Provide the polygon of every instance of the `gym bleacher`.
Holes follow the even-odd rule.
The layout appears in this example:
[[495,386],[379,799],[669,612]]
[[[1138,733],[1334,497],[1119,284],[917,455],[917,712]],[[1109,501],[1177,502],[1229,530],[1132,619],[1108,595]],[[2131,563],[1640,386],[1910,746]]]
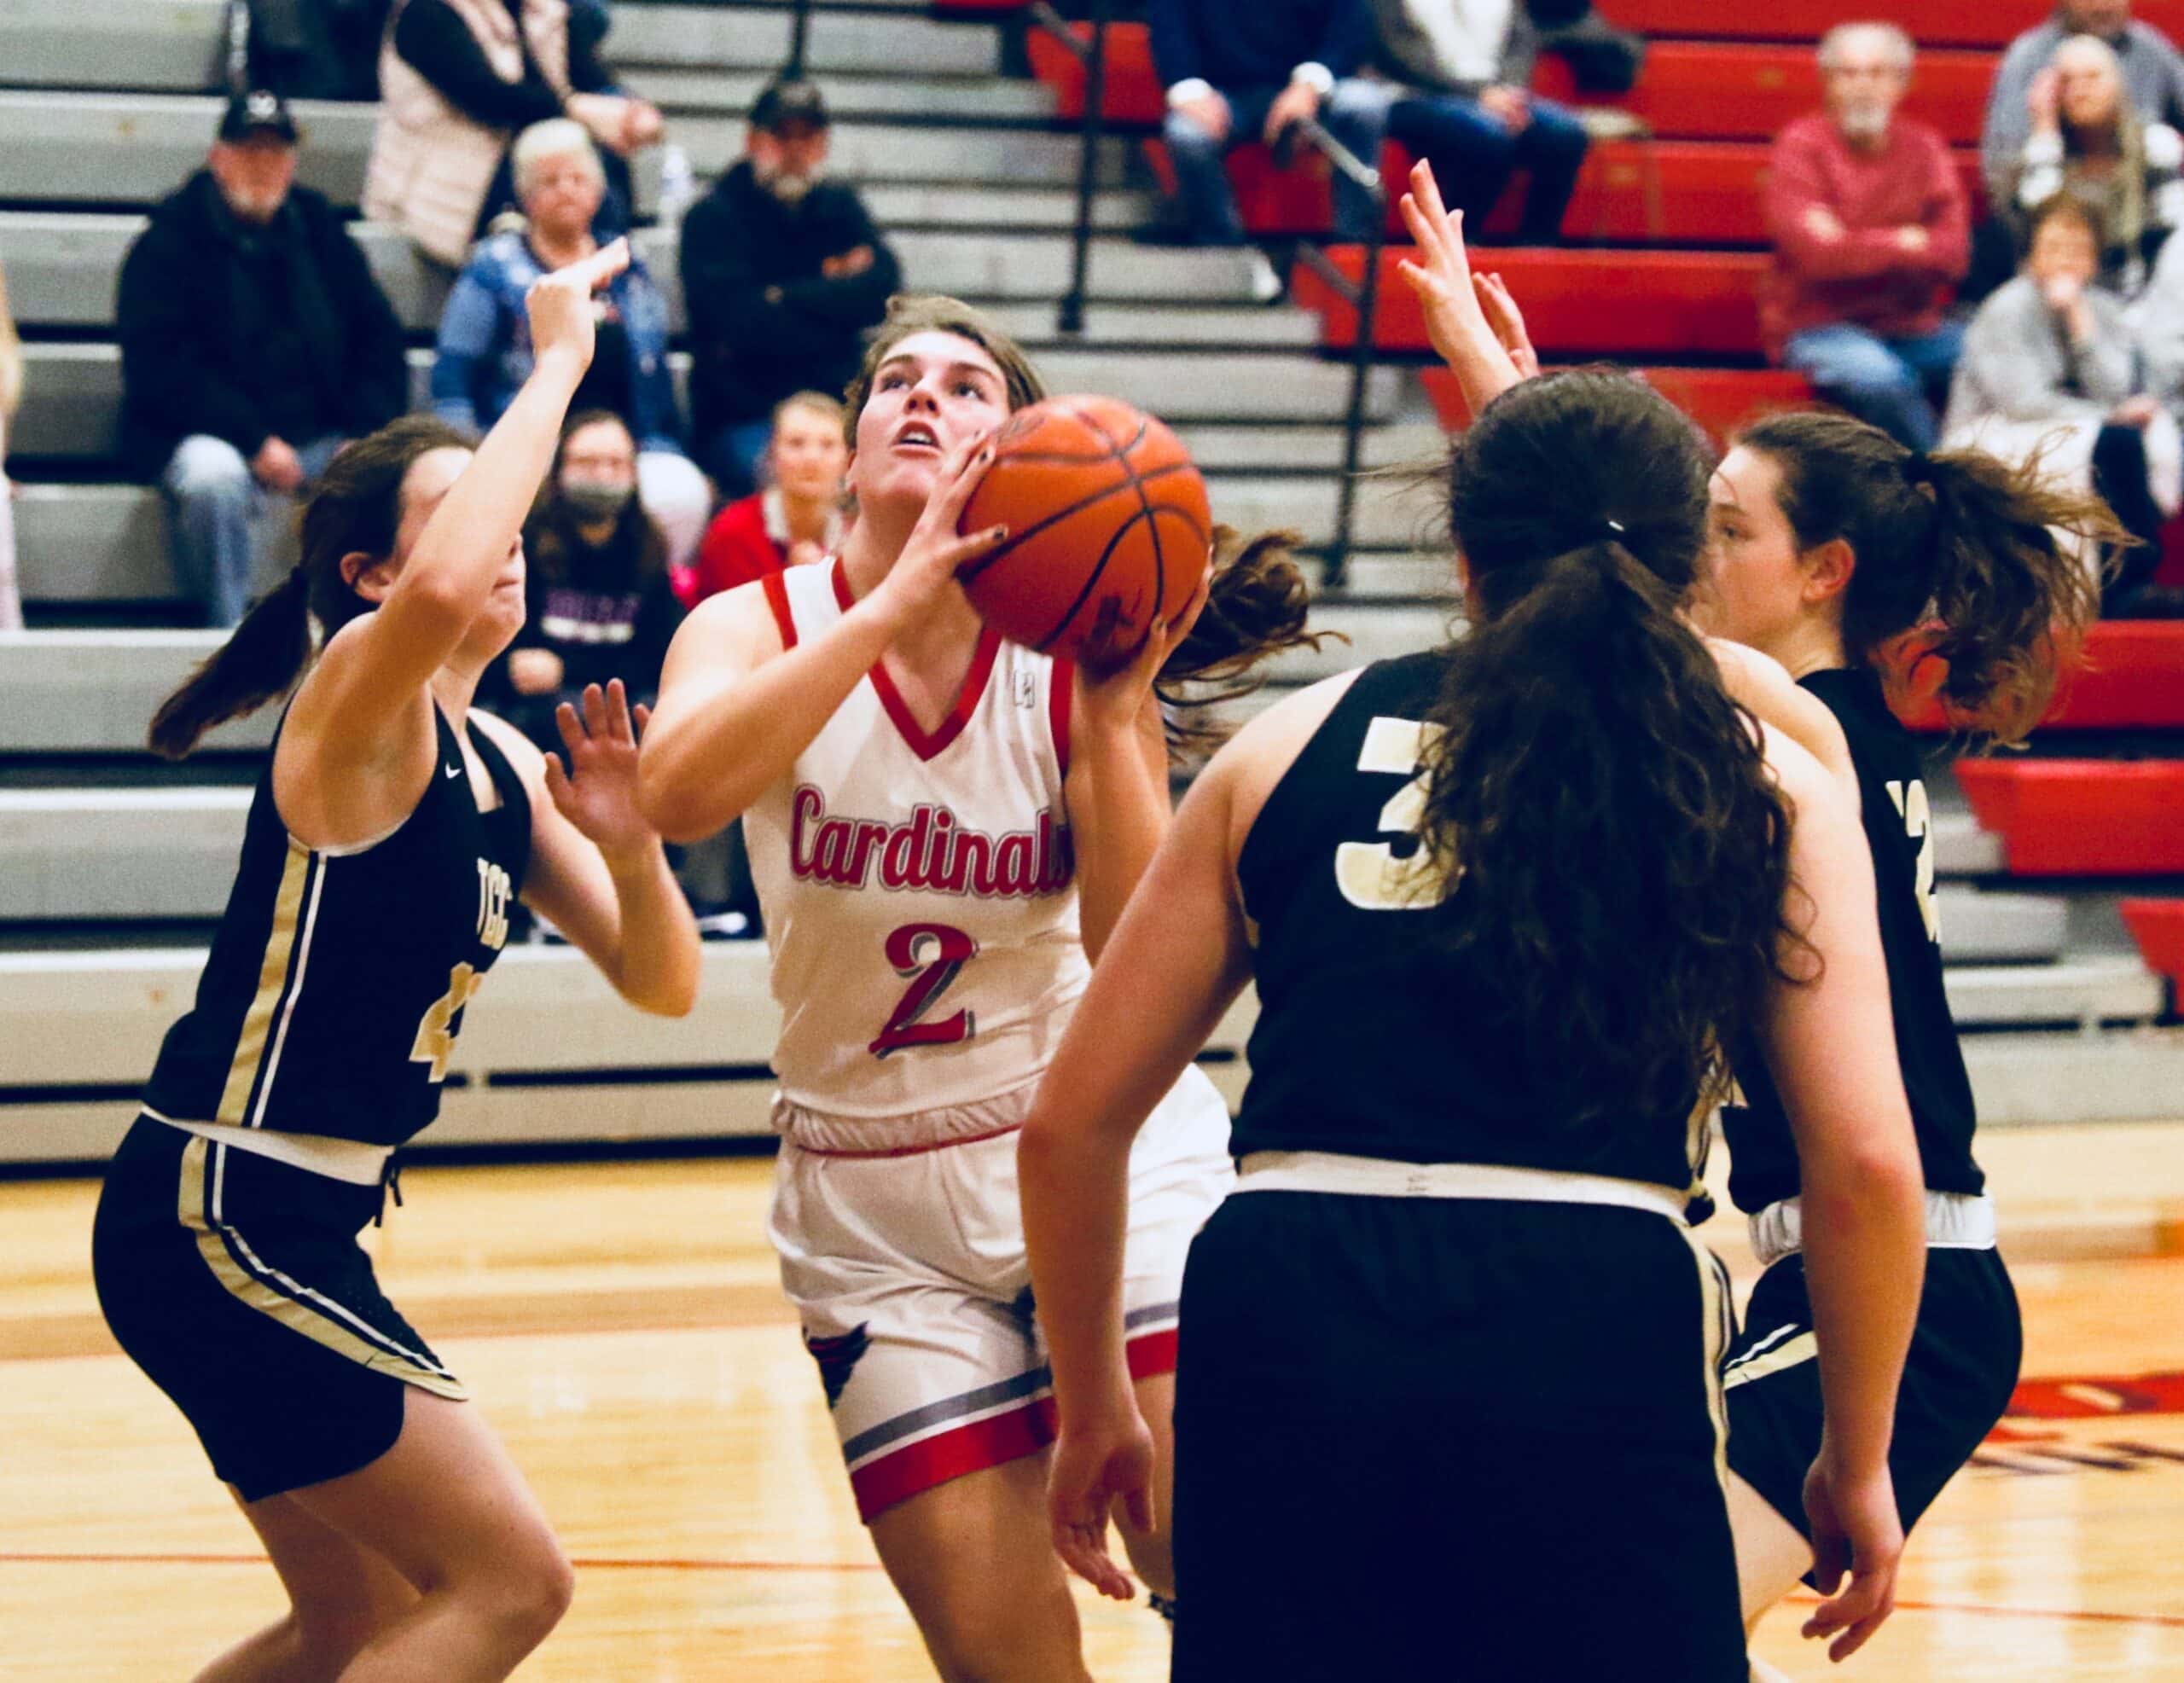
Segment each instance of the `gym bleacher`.
[[[141,748],[151,707],[218,639],[192,629],[170,572],[157,493],[124,480],[115,461],[114,278],[147,209],[200,163],[219,111],[222,0],[0,0],[0,254],[26,356],[26,400],[10,435],[22,589],[32,630],[0,638],[0,1164],[96,1160],[119,1135],[162,1032],[184,1004],[228,883],[267,722],[225,728],[183,767],[165,767]],[[1158,215],[1159,94],[1139,25],[1112,30],[1085,333],[1060,336],[1054,308],[1068,281],[1083,79],[1077,61],[1007,5],[819,0],[807,61],[835,112],[834,168],[856,180],[903,258],[907,286],[969,297],[1024,336],[1055,389],[1112,392],[1170,419],[1206,472],[1217,517],[1240,528],[1294,526],[1315,546],[1333,538],[1356,310],[1301,264],[1287,305],[1255,307],[1240,257],[1133,243]],[[1930,714],[1945,951],[1984,1117],[1991,1123],[2162,1117],[2184,1084],[2175,994],[2184,950],[2184,624],[2105,626],[2029,754],[1952,762],[1945,721]],[[1606,0],[1610,18],[1653,39],[1621,137],[1596,144],[1556,249],[1493,252],[1550,362],[1603,358],[1635,365],[1718,435],[1754,413],[1806,398],[1801,380],[1761,364],[1754,290],[1766,264],[1757,204],[1769,136],[1818,98],[1811,45],[1842,9],[1797,0],[1735,17],[1712,0]],[[436,1141],[453,1145],[694,1140],[764,1133],[774,1014],[754,943],[712,943],[696,1017],[667,1024],[629,1012],[567,948],[512,949],[463,1035]],[[704,182],[740,153],[744,108],[788,52],[787,7],[619,0],[607,51],[630,90],[658,102]],[[1316,621],[1350,640],[1283,664],[1283,685],[1438,639],[1452,611],[1431,506],[1367,482],[1344,584],[1321,595]],[[2036,0],[1900,0],[1889,9],[1923,49],[1908,111],[1943,129],[1976,189],[1974,145],[1998,49],[2045,10]],[[1362,456],[1368,467],[1416,460],[1464,418],[1403,286],[1382,285]],[[369,106],[302,103],[302,180],[353,210],[374,118]],[[1280,171],[1246,148],[1234,166],[1248,220],[1266,236],[1324,237],[1325,171]],[[355,233],[408,332],[420,397],[442,284],[392,231],[357,223]],[[638,240],[680,316],[671,230],[648,226]],[[1216,1036],[1217,1074],[1234,1094],[1247,1005]],[[2140,1],[2142,16],[2184,25],[2184,0]],[[639,166],[639,212],[656,207],[657,163]],[[1537,85],[1568,98],[1567,72],[1548,59]],[[1336,265],[1356,276],[1364,254],[1335,249]]]

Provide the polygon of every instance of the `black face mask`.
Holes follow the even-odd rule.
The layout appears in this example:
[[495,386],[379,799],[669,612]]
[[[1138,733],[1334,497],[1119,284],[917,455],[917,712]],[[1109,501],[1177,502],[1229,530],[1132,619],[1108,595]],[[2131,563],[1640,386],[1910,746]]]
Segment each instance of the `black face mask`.
[[561,488],[561,496],[580,520],[589,525],[618,519],[632,496],[634,488],[624,484],[580,480],[564,482]]

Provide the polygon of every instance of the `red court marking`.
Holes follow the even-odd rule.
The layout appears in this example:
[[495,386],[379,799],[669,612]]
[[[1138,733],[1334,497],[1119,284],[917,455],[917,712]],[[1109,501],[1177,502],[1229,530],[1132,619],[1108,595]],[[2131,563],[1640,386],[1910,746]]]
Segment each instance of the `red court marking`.
[[2019,1382],[2007,1411],[2007,1418],[2020,1419],[2112,1419],[2129,1415],[2184,1413],[2184,1373],[2173,1372],[2116,1378],[2071,1377]]

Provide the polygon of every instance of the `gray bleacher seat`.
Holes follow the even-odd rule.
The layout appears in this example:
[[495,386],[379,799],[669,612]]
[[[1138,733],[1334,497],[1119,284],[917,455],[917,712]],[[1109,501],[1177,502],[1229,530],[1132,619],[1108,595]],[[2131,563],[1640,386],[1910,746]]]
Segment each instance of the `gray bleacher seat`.
[[0,73],[11,85],[194,91],[216,86],[221,56],[224,0],[0,0]]
[[[1055,392],[1101,392],[1157,411],[1170,421],[1316,421],[1340,410],[1347,395],[1350,372],[1340,365],[1305,357],[1276,358],[1244,354],[1176,352],[1157,360],[1091,349],[1048,351],[1038,360]],[[20,410],[9,442],[22,456],[109,461],[116,456],[120,389],[119,351],[113,345],[39,343],[25,345],[26,389],[35,396]],[[1400,387],[1398,369],[1376,369],[1368,384],[1368,414],[1377,421],[1392,414]],[[425,407],[432,353],[421,349],[411,351],[413,406]],[[679,384],[688,378],[688,356],[678,352],[671,359]]]

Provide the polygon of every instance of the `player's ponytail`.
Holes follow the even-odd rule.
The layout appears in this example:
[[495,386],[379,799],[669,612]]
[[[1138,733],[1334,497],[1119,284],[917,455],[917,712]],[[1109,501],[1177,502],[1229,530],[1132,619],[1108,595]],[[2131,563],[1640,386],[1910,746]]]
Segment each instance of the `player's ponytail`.
[[2039,458],[2014,466],[1976,449],[1919,456],[1875,427],[1838,415],[1815,413],[1772,416],[1744,432],[1737,442],[1774,462],[1780,477],[1779,503],[1802,552],[1840,537],[1856,559],[1842,601],[1844,653],[1855,664],[1875,664],[1903,633],[1917,631],[1923,651],[1948,663],[1939,694],[1952,719],[2008,743],[2020,740],[2046,711],[2064,664],[2099,612],[2098,559],[2133,541],[2097,496],[2065,488],[2043,474]]
[[432,449],[469,447],[464,435],[430,416],[407,416],[345,448],[334,457],[306,503],[301,526],[301,559],[281,585],[253,608],[226,641],[158,709],[148,729],[148,746],[165,758],[179,759],[189,753],[208,730],[287,695],[302,678],[315,655],[312,620],[328,637],[372,606],[354,589],[341,564],[351,553],[381,559],[394,553],[402,512],[402,487],[411,464]]
[[1708,457],[1689,423],[1653,392],[1621,375],[1580,370],[1525,382],[1490,403],[1457,447],[1449,475],[1452,529],[1465,564],[1470,630],[1455,644],[1426,749],[1423,842],[1455,888],[1439,912],[1447,940],[1496,984],[1503,1031],[1554,1107],[1543,1122],[1599,1123],[1686,1105],[1719,1086],[1720,1050],[1749,1024],[1775,971],[1788,877],[1789,812],[1766,769],[1755,725],[1722,691],[1711,655],[1678,614],[1702,553]]

